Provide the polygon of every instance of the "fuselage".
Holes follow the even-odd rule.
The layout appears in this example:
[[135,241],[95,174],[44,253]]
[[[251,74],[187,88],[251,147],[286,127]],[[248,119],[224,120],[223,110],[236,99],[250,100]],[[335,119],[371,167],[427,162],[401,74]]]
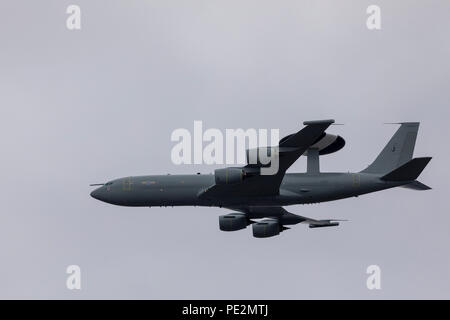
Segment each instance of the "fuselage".
[[222,197],[218,199],[208,199],[200,198],[199,194],[215,183],[214,174],[206,175],[202,174],[190,175],[156,175],[127,177],[113,180],[91,192],[91,196],[99,200],[112,204],[124,206],[145,206],[149,207],[156,206],[216,206],[220,207],[247,206],[281,206],[298,204],[315,203],[336,200],[356,196],[402,185],[409,182],[390,182],[381,180],[379,175],[364,173],[319,173],[315,174],[303,173],[291,173],[285,175],[281,184],[279,194],[271,196]]

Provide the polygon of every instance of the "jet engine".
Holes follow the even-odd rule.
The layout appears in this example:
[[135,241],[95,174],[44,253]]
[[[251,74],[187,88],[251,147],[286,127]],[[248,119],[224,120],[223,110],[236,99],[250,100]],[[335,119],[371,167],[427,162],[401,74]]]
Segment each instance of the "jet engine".
[[225,231],[235,231],[240,230],[245,228],[250,224],[252,223],[246,216],[245,214],[235,213],[231,213],[233,214],[230,214],[219,216],[219,224],[220,230]]
[[222,184],[231,184],[238,183],[242,182],[245,178],[245,171],[241,168],[223,168],[221,169],[216,169],[214,173],[215,177],[215,182],[217,185]]
[[[260,166],[264,167],[265,166],[269,166],[272,155],[275,156],[277,155],[275,154],[280,152],[280,148],[278,147],[258,147],[260,148],[247,149],[246,152],[246,158],[247,164]],[[262,159],[260,158],[263,157]]]
[[277,220],[273,219],[265,219],[253,224],[253,236],[257,238],[264,238],[279,235],[279,233],[289,228],[287,228],[281,225]]

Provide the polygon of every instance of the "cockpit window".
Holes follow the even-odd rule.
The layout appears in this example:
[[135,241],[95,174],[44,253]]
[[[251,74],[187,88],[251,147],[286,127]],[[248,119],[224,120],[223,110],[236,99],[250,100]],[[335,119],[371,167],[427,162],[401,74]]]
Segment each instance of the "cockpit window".
[[104,185],[108,186],[113,184],[113,182],[108,182]]

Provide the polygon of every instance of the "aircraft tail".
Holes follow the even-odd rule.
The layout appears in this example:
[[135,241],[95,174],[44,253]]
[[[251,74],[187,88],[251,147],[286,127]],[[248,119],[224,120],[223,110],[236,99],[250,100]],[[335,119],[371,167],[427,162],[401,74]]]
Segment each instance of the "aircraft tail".
[[[415,158],[411,160],[397,168],[385,175],[381,177],[382,180],[389,181],[394,181],[398,182],[407,181],[413,181],[418,178],[418,177],[424,169],[431,159],[431,157],[422,157],[420,158]],[[420,187],[425,186],[426,185],[421,184]],[[417,181],[416,185],[419,183]]]
[[372,164],[369,165],[366,169],[361,172],[365,173],[372,173],[385,175],[405,164],[412,159],[419,126],[419,122],[406,122],[400,123],[400,127],[393,136]]
[[401,187],[413,190],[417,190],[421,191],[425,190],[429,190],[432,188],[416,180],[412,182],[404,185],[402,186]]

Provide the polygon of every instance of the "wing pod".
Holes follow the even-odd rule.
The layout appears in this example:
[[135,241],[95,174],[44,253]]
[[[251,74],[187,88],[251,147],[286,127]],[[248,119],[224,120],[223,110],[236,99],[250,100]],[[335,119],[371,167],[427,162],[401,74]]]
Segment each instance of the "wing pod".
[[314,224],[309,224],[309,228],[317,228],[326,227],[339,226],[339,223],[337,222],[326,222],[328,223]]
[[339,220],[334,219],[330,220],[311,220],[306,222],[309,223],[309,228],[315,228],[326,227],[339,226],[339,222],[337,221],[348,221],[346,220]]

